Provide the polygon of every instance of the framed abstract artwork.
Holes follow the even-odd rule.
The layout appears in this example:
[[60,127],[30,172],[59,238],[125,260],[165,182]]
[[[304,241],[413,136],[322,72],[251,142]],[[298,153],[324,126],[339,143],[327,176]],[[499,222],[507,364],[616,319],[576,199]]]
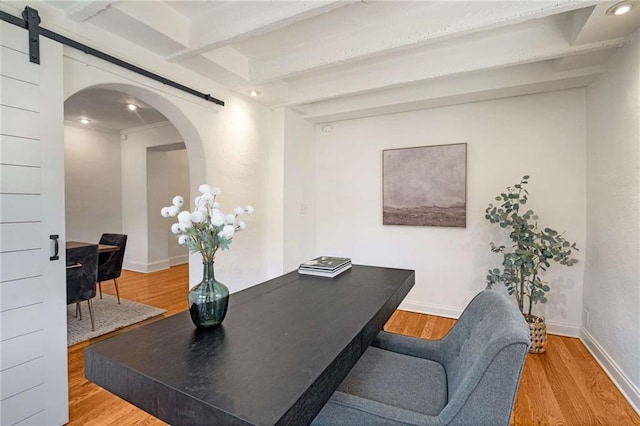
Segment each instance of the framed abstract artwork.
[[393,225],[466,227],[466,143],[383,150],[383,225]]

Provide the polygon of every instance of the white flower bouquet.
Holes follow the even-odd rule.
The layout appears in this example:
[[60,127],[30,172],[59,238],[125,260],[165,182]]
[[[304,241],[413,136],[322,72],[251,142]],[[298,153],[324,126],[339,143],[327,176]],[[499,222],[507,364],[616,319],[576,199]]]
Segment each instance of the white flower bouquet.
[[238,218],[245,214],[251,215],[255,209],[249,204],[245,208],[236,207],[233,213],[225,214],[220,209],[220,204],[215,199],[223,192],[218,188],[211,188],[208,184],[203,184],[198,187],[201,195],[195,198],[195,207],[194,211],[180,210],[185,202],[182,196],[175,196],[172,201],[172,205],[161,209],[161,216],[166,217],[177,217],[178,222],[171,225],[172,234],[178,235],[178,243],[182,246],[188,247],[191,252],[197,252],[202,255],[203,263],[213,262],[218,249],[224,250],[228,248],[236,232],[243,231],[247,224]]

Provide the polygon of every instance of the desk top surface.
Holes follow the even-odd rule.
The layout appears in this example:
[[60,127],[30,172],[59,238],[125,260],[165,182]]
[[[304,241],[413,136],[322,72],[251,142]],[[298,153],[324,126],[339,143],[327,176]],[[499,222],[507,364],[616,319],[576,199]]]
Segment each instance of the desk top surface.
[[[375,334],[383,325],[413,285],[415,271],[354,265],[351,269],[332,279],[299,274],[295,271],[231,295],[227,315],[221,327],[211,330],[196,330],[187,311],[89,346],[85,351],[85,375],[91,380],[160,418],[173,424],[180,424],[182,419],[196,419],[219,414],[229,415],[224,424],[278,424],[300,419],[309,404],[313,405],[308,420],[312,419],[359,357]],[[334,369],[340,377],[330,378]]]
[[[84,247],[84,246],[96,244],[97,243],[91,243],[75,241],[67,241],[65,245],[66,249],[71,249],[79,247]],[[111,252],[120,250],[118,246],[101,244],[98,244],[98,249],[99,253]]]

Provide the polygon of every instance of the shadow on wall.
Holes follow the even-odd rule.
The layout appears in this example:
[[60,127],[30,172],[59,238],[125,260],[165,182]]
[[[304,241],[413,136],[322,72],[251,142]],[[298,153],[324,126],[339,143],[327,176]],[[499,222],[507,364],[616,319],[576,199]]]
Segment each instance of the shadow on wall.
[[[549,293],[548,302],[545,304],[538,304],[536,307],[538,313],[543,316],[558,319],[567,319],[567,314],[566,307],[569,303],[567,295],[571,293],[570,290],[574,289],[576,285],[574,280],[561,277],[548,280],[551,290]],[[546,273],[542,273],[542,280],[547,280]]]
[[[492,241],[498,244],[508,244],[510,240],[502,231],[491,226],[484,218],[484,210],[481,215],[475,215],[471,218],[468,218],[468,226],[471,226],[473,230],[471,239],[472,243],[473,263],[474,278],[469,284],[469,288],[476,293],[480,290],[486,288],[486,279],[487,271],[492,268],[499,267],[501,262],[501,255],[492,252],[489,245]],[[506,294],[506,288],[501,288],[495,287]],[[476,219],[479,217],[483,219]]]

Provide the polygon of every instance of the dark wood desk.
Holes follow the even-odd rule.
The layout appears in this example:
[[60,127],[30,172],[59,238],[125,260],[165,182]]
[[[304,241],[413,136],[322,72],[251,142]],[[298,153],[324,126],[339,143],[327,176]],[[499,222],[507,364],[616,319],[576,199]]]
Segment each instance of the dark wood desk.
[[227,317],[219,329],[204,331],[197,330],[186,311],[92,345],[85,349],[85,374],[88,379],[171,425],[240,425],[306,424],[314,418],[415,283],[415,271],[354,265],[352,269],[332,279],[290,273],[231,295]]
[[[119,246],[100,244],[98,244],[98,252],[101,253],[114,252],[119,250]],[[72,249],[77,247],[81,247],[89,245],[96,244],[97,243],[92,243],[73,241],[66,241],[66,249]]]

